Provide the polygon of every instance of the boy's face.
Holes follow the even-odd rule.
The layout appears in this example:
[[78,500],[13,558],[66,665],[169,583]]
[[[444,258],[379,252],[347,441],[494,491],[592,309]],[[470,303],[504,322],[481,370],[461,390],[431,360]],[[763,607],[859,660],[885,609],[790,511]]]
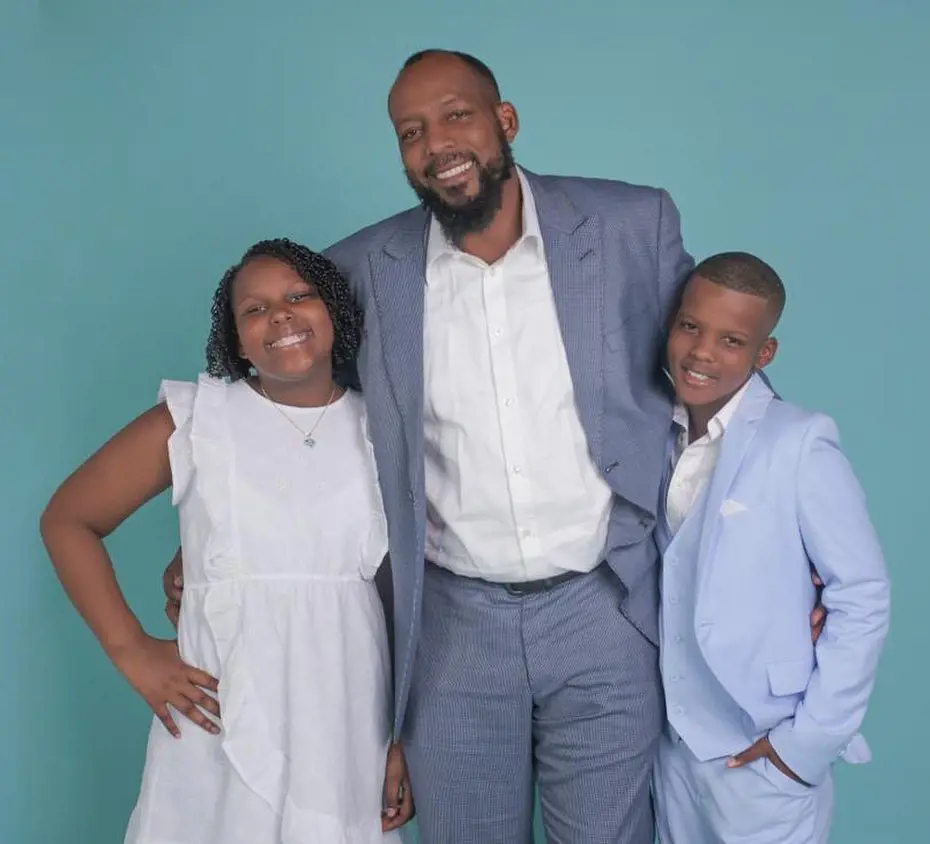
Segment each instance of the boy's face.
[[668,363],[678,399],[690,409],[703,408],[710,417],[724,406],[746,381],[754,370],[763,368],[773,359],[777,348],[777,341],[769,335],[776,321],[769,303],[761,297],[729,289],[696,275],[687,284],[680,307],[672,322],[667,348]]

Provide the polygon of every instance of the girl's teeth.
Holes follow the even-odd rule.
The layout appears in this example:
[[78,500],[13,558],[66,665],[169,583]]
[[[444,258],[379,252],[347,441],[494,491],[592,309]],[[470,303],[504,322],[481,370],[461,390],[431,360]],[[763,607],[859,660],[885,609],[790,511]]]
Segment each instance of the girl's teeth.
[[302,342],[306,337],[306,333],[299,333],[301,334],[290,335],[280,339],[271,345],[275,348],[285,347]]

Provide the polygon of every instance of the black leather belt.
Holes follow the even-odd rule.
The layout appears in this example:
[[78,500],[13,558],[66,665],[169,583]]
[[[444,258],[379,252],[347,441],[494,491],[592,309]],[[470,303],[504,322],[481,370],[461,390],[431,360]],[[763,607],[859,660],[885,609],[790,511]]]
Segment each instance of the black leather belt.
[[[516,596],[535,594],[548,591],[560,585],[593,572],[585,572],[571,571],[552,577],[528,581],[510,582],[501,582],[478,579],[476,581],[488,586],[502,588],[510,594]],[[426,564],[438,572],[451,577],[458,577],[446,569],[426,559]],[[596,571],[603,562],[593,570]],[[471,579],[466,577],[465,581]]]
[[495,584],[501,586],[510,594],[517,596],[544,592],[564,583],[589,573],[590,572],[583,572],[571,571],[552,577],[542,579],[527,581]]

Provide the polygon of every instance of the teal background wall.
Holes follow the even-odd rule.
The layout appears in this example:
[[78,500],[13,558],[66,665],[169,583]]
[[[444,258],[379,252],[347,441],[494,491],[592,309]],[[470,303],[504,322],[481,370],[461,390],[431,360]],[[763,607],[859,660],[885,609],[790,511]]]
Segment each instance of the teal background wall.
[[[411,203],[385,110],[387,88],[406,53],[433,44],[470,50],[488,60],[523,119],[516,156],[536,171],[620,178],[667,187],[681,207],[686,244],[697,257],[728,247],[755,250],[781,270],[790,294],[774,377],[785,396],[834,415],[865,486],[895,581],[893,628],[866,728],[876,756],[872,766],[839,769],[836,842],[930,841],[926,794],[930,575],[923,532],[928,524],[926,342],[930,312],[925,254],[930,188],[930,5],[916,0],[781,2],[578,0],[568,3],[480,0],[465,2],[161,2],[4,2],[0,16],[0,328],[5,368],[0,394],[2,587],[0,591],[0,725],[0,843],[8,844],[104,844],[119,842],[138,787],[149,715],[66,604],[36,534],[39,511],[61,478],[127,420],[153,402],[160,377],[191,377],[199,370],[212,290],[225,267],[258,238],[285,234],[319,247]],[[128,596],[151,631],[166,635],[159,576],[177,542],[173,514],[162,499],[120,531],[110,543]]]

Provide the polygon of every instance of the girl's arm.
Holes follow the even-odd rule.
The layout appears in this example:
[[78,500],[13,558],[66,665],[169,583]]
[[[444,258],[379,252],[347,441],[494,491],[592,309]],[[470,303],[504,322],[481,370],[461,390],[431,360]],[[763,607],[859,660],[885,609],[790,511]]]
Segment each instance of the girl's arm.
[[157,640],[147,635],[125,601],[103,542],[124,520],[172,484],[167,445],[175,426],[166,405],[160,403],[140,416],[112,438],[68,478],[55,493],[41,518],[41,533],[55,570],[70,599],[96,636],[109,657],[175,737],[181,734],[168,709],[169,704],[208,731],[217,732],[216,726],[198,707],[219,717],[217,701],[203,690],[217,691],[217,680],[181,661],[175,641]]

